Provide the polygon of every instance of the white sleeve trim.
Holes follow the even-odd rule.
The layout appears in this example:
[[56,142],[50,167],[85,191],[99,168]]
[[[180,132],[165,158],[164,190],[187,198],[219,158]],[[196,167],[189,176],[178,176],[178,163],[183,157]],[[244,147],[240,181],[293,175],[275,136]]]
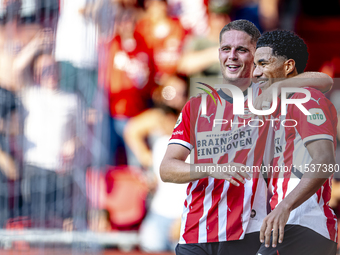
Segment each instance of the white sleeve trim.
[[184,146],[190,150],[194,149],[193,148],[193,146],[189,143],[185,141],[178,139],[171,139],[168,144],[179,144]]
[[318,134],[320,135],[315,135],[309,136],[303,139],[304,146],[307,142],[318,140],[331,140],[333,143],[333,136],[325,134]]

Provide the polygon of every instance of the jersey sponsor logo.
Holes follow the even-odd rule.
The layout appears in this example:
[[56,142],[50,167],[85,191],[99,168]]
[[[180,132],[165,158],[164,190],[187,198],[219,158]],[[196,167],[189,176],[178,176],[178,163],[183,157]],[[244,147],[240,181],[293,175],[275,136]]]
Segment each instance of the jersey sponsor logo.
[[182,114],[181,112],[176,122],[174,129],[175,129],[179,126],[182,121]]
[[307,121],[312,124],[319,126],[326,122],[326,117],[322,109],[318,108],[311,108],[309,110],[311,114],[312,115],[305,116],[307,117]]
[[311,96],[311,100],[315,101],[315,102],[319,104],[317,105],[320,105],[319,100],[322,98],[320,98],[317,100],[316,100],[312,97]]
[[196,147],[198,159],[205,159],[217,157],[220,157],[231,151],[239,151],[243,149],[250,149],[253,145],[252,133],[253,129],[245,129],[247,130],[242,129],[238,129],[233,132],[227,131],[214,132],[210,131],[206,132],[197,132],[197,138]]
[[183,135],[183,130],[179,131],[180,130],[173,132],[173,135]]

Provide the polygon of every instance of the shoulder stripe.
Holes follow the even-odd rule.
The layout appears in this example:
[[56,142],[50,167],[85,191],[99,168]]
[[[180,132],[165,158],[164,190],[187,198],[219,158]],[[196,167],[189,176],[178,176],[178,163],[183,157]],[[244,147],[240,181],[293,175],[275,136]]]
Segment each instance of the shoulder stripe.
[[193,148],[193,146],[189,143],[185,141],[178,139],[171,139],[168,144],[170,145],[171,144],[177,144],[181,145],[185,147],[191,151]]
[[306,144],[308,142],[318,140],[331,140],[333,143],[333,137],[331,135],[325,134],[317,134],[319,135],[314,135],[307,137],[303,139],[303,143]]

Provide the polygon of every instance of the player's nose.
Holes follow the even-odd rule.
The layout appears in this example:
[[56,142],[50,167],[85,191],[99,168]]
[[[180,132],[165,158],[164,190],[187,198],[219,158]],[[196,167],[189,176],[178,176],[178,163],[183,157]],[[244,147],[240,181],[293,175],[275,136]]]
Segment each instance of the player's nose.
[[231,49],[229,53],[228,59],[232,60],[236,60],[238,58],[237,55],[236,49]]
[[263,74],[263,73],[260,67],[258,66],[257,65],[254,69],[253,73],[253,77],[260,78]]

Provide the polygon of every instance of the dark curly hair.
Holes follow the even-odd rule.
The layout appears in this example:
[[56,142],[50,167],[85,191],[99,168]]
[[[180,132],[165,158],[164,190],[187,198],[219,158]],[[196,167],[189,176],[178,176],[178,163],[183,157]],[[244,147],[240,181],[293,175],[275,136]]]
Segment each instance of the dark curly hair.
[[298,73],[302,73],[307,65],[308,57],[309,56],[307,46],[303,40],[303,39],[298,36],[294,32],[285,30],[277,30],[273,31],[267,32],[261,36],[257,42],[257,48],[264,47],[270,47],[273,51],[273,55],[277,56],[281,56],[287,59],[292,59],[295,61],[295,65]]
[[224,32],[232,30],[235,30],[244,32],[251,36],[251,41],[252,43],[256,43],[261,34],[256,26],[251,22],[247,20],[241,19],[240,20],[236,20],[229,23],[223,27],[220,33],[220,42],[221,42]]

